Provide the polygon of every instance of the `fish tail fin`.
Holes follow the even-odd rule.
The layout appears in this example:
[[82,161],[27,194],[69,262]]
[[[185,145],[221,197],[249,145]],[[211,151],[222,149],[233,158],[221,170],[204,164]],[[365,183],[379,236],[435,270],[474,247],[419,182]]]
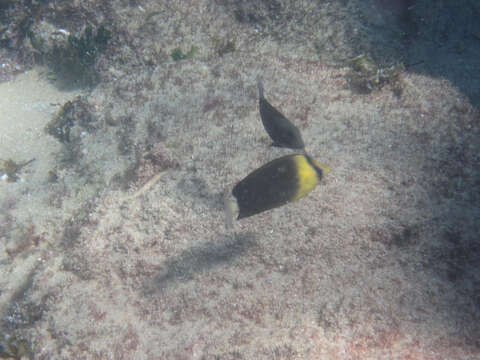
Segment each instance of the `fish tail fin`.
[[239,210],[235,200],[232,194],[232,187],[234,186],[229,185],[226,189],[223,195],[224,206],[225,220],[225,226],[227,231],[235,229],[234,228],[234,219],[238,214]]
[[262,81],[260,77],[257,78],[257,83],[259,94],[259,98],[262,99],[264,98],[264,89]]

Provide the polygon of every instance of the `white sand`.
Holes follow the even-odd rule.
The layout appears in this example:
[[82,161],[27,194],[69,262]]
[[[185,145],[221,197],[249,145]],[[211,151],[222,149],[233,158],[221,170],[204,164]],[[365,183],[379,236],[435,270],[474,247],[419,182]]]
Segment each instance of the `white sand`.
[[[60,91],[46,78],[46,69],[37,68],[19,75],[11,81],[0,83],[0,159],[6,160],[10,159],[20,164],[31,159],[36,160],[20,171],[18,182],[7,182],[5,176],[0,184],[0,312],[3,316],[11,304],[12,300],[29,280],[33,269],[38,266],[39,250],[31,251],[33,244],[27,233],[29,228],[38,234],[38,223],[50,216],[43,201],[48,171],[55,166],[55,154],[59,149],[60,145],[55,139],[45,133],[44,128],[61,105],[79,94],[79,91],[70,92]],[[27,254],[10,262],[9,254],[25,247]],[[24,219],[29,219],[28,224]]]
[[[22,181],[32,181],[31,176],[37,181],[45,180],[46,173],[52,164],[52,153],[59,150],[59,142],[45,133],[44,127],[51,119],[53,114],[68,100],[73,98],[80,93],[73,91],[68,92],[58,90],[55,86],[47,77],[47,70],[43,68],[36,68],[32,70],[19,75],[11,81],[0,84],[0,159],[10,159],[19,163],[35,158],[35,162],[29,165],[20,176]],[[4,186],[0,191],[9,191]]]

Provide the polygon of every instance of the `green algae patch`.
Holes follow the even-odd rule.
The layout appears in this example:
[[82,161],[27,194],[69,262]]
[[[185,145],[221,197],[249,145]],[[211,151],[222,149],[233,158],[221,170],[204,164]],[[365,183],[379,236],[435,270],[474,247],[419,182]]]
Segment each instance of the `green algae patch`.
[[353,89],[361,93],[368,93],[381,88],[386,84],[390,84],[396,93],[399,88],[399,84],[398,83],[400,74],[405,70],[404,64],[400,63],[384,68],[379,67],[370,56],[363,54],[348,61],[347,64],[350,67],[350,71],[347,75],[347,80],[352,88]]

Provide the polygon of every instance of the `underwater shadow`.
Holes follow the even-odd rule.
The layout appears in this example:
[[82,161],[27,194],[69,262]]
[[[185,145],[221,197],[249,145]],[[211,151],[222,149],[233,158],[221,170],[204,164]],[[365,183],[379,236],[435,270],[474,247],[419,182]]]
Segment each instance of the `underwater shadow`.
[[[443,78],[448,80],[464,94],[468,97],[473,106],[480,106],[480,76],[480,20],[480,4],[467,0],[461,0],[454,2],[444,0],[434,1],[376,0],[378,11],[382,13],[386,11],[395,19],[384,28],[384,36],[389,38],[394,31],[402,31],[401,39],[390,38],[393,43],[397,42],[399,47],[404,48],[400,53],[401,60],[409,71],[435,78]],[[389,55],[383,47],[378,47],[373,50],[380,57]],[[403,7],[401,13],[398,7]]]
[[420,0],[343,0],[336,2],[324,2],[306,1],[299,3],[292,0],[273,1],[265,0],[261,1],[251,0],[239,2],[232,0],[217,1],[235,21],[245,26],[254,28],[261,36],[268,37],[277,43],[287,42],[315,49],[317,59],[320,63],[335,67],[348,65],[348,60],[363,55],[373,58],[379,69],[384,69],[401,62],[409,71],[435,78],[443,78],[448,80],[470,99],[471,103],[478,107],[480,103],[480,39],[480,2],[472,0],[440,0],[436,1]]
[[[444,290],[438,300],[442,305],[442,321],[446,324],[455,324],[459,331],[456,335],[466,345],[480,350],[480,222],[480,164],[478,155],[480,130],[478,109],[480,104],[480,2],[468,0],[451,1],[401,0],[372,0],[371,15],[379,15],[385,20],[383,24],[365,21],[364,35],[368,38],[361,41],[365,52],[372,55],[378,64],[385,60],[402,62],[408,72],[447,80],[464,95],[476,110],[456,116],[454,111],[448,120],[451,127],[443,133],[416,133],[404,128],[395,129],[392,133],[405,135],[386,139],[388,143],[397,145],[401,154],[402,148],[418,148],[418,158],[426,161],[421,168],[415,168],[415,161],[410,164],[424,192],[417,194],[417,200],[421,200],[417,209],[418,219],[422,218],[425,212],[432,215],[428,224],[421,224],[413,215],[410,220],[419,227],[406,228],[402,234],[391,234],[392,241],[410,264],[421,263],[420,271],[436,284],[441,283]],[[418,232],[432,231],[436,234],[429,241],[416,246],[420,242]],[[387,154],[381,154],[376,161],[380,163],[385,162]],[[352,42],[350,46],[355,50],[357,46]],[[435,137],[442,141],[434,142]]]
[[196,274],[220,266],[226,265],[247,252],[256,243],[255,238],[253,233],[246,232],[246,233],[237,234],[225,238],[222,242],[220,239],[212,240],[185,250],[179,255],[167,260],[160,271],[154,276],[143,284],[143,291],[145,295],[151,295],[175,283],[189,281]]
[[[384,242],[387,248],[395,256],[402,260],[398,262],[407,272],[416,269],[408,280],[413,288],[426,279],[435,291],[431,293],[430,286],[425,286],[424,294],[430,294],[432,306],[437,306],[436,320],[440,325],[456,329],[456,333],[450,337],[452,342],[461,342],[461,346],[468,346],[476,351],[480,349],[480,244],[478,235],[480,231],[480,172],[477,151],[479,145],[475,143],[480,127],[472,125],[472,132],[456,139],[446,134],[436,134],[442,141],[433,144],[426,140],[425,134],[414,134],[406,127],[399,126],[393,131],[394,137],[383,139],[401,153],[409,154],[408,147],[416,150],[421,166],[414,162],[404,168],[411,168],[411,176],[419,186],[415,194],[415,207],[403,215],[399,211],[388,214],[391,222],[403,231],[375,236],[372,240]],[[400,203],[407,195],[407,189],[413,186],[409,179],[392,183],[392,188],[398,195],[392,198],[391,202]],[[392,161],[388,153],[383,153],[375,161],[379,163]],[[424,316],[414,305],[408,310],[420,319]],[[476,120],[477,111],[469,118],[472,123]]]
[[[429,194],[424,203],[434,203],[430,209],[423,208],[437,215],[431,220],[438,233],[438,238],[418,248],[401,248],[414,263],[418,255],[414,250],[421,251],[422,267],[435,284],[441,282],[446,290],[440,300],[447,310],[443,322],[457,324],[462,331],[457,335],[463,339],[465,345],[480,349],[480,244],[478,236],[480,229],[480,197],[480,164],[468,149],[474,146],[478,149],[478,114],[470,114],[471,128],[456,139],[445,134],[437,146],[424,149],[433,160],[426,169],[417,169],[417,174],[424,178],[424,189]],[[375,7],[382,16],[390,19],[376,34],[372,32],[372,38],[382,37],[390,40],[393,46],[381,46],[384,42],[366,41],[374,46],[369,51],[375,55],[376,60],[397,58],[404,63],[407,71],[433,78],[442,78],[447,80],[468,98],[471,105],[480,108],[480,28],[480,2],[467,0],[452,1],[442,0],[433,2],[422,0],[374,0]],[[408,229],[405,236],[395,236],[401,243],[415,243],[416,231]],[[420,134],[413,134],[412,143],[420,143],[426,139]],[[462,127],[461,121],[452,116],[452,126]],[[402,33],[401,38],[394,38],[398,31]],[[448,202],[448,211],[444,208]],[[399,146],[410,146],[406,143]]]
[[[441,282],[445,291],[441,297],[447,309],[447,315],[444,321],[456,324],[460,330],[458,334],[466,345],[480,351],[480,244],[478,236],[480,232],[480,224],[478,220],[480,216],[480,168],[472,160],[468,161],[462,147],[455,147],[451,144],[446,144],[444,150],[445,156],[439,160],[439,165],[435,170],[437,179],[443,176],[445,180],[441,183],[432,183],[431,196],[443,199],[438,206],[432,209],[439,215],[435,221],[439,230],[439,236],[433,241],[422,249],[423,261],[423,266],[435,282]],[[441,202],[449,202],[448,210],[442,214]]]

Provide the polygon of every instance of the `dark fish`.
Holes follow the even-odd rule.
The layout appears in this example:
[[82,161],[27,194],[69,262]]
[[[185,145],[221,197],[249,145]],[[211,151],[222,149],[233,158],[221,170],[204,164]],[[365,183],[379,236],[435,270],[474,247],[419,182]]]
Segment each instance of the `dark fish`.
[[273,142],[272,146],[289,148],[294,149],[304,149],[305,146],[298,128],[264,98],[264,91],[262,81],[258,78],[259,102],[259,106],[262,122],[266,131],[269,135]]
[[[312,159],[310,156],[302,154],[295,154],[281,157],[272,161],[253,171],[233,187],[232,194],[235,198],[238,215],[237,219],[241,219],[247,217],[269,210],[297,200],[303,197],[313,190],[320,181],[329,171],[328,167]],[[233,218],[233,210],[227,209],[227,213]]]

